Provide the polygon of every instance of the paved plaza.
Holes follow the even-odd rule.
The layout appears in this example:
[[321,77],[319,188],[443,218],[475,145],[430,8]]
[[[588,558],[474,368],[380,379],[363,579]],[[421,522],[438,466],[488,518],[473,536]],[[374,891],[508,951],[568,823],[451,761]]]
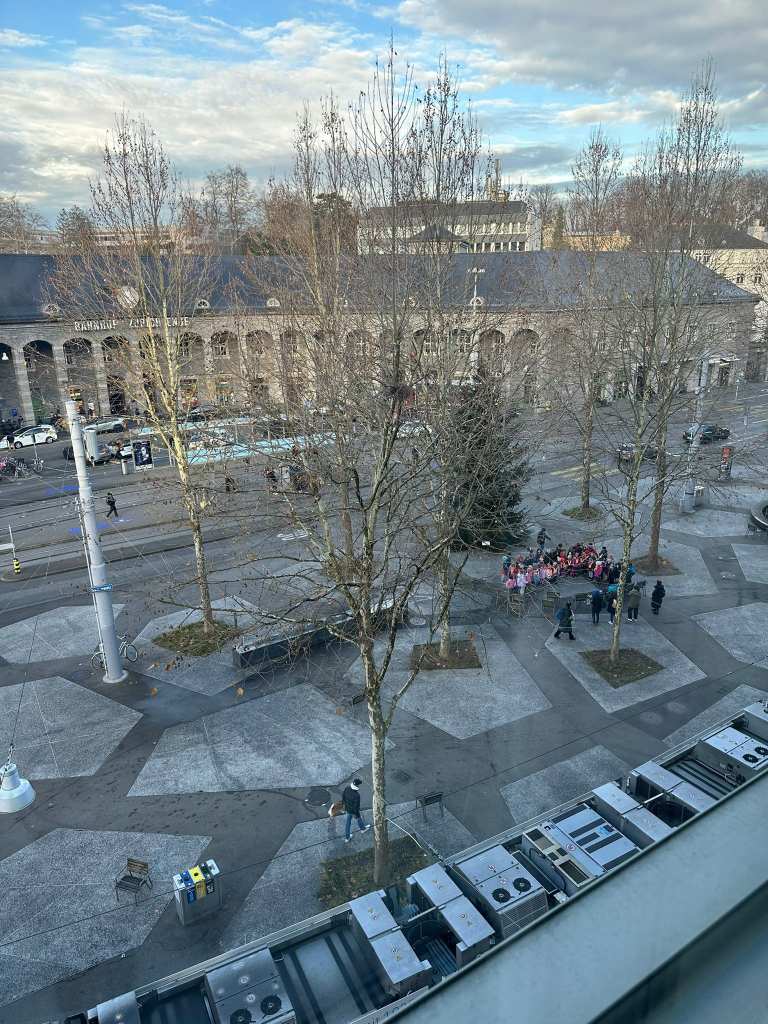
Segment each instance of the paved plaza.
[[[371,833],[343,842],[344,818],[328,819],[327,808],[352,776],[363,777],[364,808],[370,804],[370,734],[365,705],[352,706],[351,697],[362,690],[362,669],[352,644],[320,648],[294,666],[280,665],[262,686],[253,673],[232,668],[230,647],[210,658],[179,658],[153,642],[163,630],[200,619],[195,610],[143,611],[136,645],[141,655],[125,683],[109,685],[89,665],[97,640],[92,606],[85,601],[22,611],[0,627],[0,744],[7,745],[17,718],[14,757],[37,791],[35,803],[17,815],[9,815],[0,834],[0,923],[5,937],[0,959],[0,1024],[41,1024],[212,956],[322,910],[316,894],[323,862],[372,846]],[[411,834],[432,858],[446,856],[549,810],[657,755],[768,693],[768,545],[744,536],[744,514],[700,508],[693,517],[668,516],[659,551],[680,571],[663,577],[667,593],[660,617],[651,616],[649,595],[642,601],[638,623],[622,623],[622,643],[643,650],[663,667],[654,675],[614,690],[586,665],[579,651],[606,648],[611,640],[607,614],[595,630],[581,608],[575,621],[576,642],[554,638],[555,620],[533,601],[519,620],[494,601],[499,581],[498,555],[472,555],[463,573],[453,633],[472,640],[481,661],[480,669],[422,672],[399,702],[388,736],[388,826],[393,839]],[[206,854],[219,864],[225,904],[211,920],[183,929],[171,905],[170,876]],[[114,879],[130,854],[150,862],[155,887],[135,905],[115,902]],[[400,628],[383,694],[390,698],[408,677],[412,646],[428,639],[426,627]],[[215,616],[249,630],[258,611],[246,601],[219,598]],[[572,543],[579,535],[578,523],[546,522],[552,540]],[[416,798],[434,790],[443,794],[444,815],[433,805],[425,818]],[[615,527],[597,525],[590,535],[617,554]],[[117,604],[117,631],[130,633],[138,614]],[[591,589],[587,580],[564,583],[563,595]],[[648,551],[646,535],[632,545],[635,560]],[[419,597],[425,617],[430,615],[431,586]]]

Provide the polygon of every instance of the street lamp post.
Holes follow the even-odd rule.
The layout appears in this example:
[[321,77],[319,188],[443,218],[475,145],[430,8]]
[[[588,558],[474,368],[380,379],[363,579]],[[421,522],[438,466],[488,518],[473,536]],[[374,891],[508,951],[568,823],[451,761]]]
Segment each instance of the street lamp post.
[[81,526],[95,609],[105,672],[104,681],[108,683],[120,682],[127,676],[120,659],[119,645],[115,627],[107,569],[102,554],[93,494],[88,475],[81,421],[74,401],[67,401],[66,406],[79,489]]
[[693,511],[694,507],[696,479],[694,468],[698,460],[698,453],[701,441],[700,435],[702,426],[704,399],[707,390],[709,369],[709,349],[704,352],[700,384],[696,390],[695,422],[692,427],[692,435],[689,445],[687,461],[686,480],[683,501],[683,510],[687,512]]

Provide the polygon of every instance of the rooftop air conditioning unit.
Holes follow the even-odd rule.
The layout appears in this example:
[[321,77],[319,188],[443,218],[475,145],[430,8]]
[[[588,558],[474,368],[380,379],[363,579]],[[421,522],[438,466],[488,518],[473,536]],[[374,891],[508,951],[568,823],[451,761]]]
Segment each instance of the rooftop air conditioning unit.
[[696,747],[695,756],[711,768],[738,784],[761,773],[768,765],[768,741],[753,738],[731,727],[729,727],[699,741]]
[[295,1024],[296,1018],[290,1001],[269,950],[262,950],[209,972],[206,976],[206,983],[216,1024],[247,1024],[257,1021],[261,1024]]

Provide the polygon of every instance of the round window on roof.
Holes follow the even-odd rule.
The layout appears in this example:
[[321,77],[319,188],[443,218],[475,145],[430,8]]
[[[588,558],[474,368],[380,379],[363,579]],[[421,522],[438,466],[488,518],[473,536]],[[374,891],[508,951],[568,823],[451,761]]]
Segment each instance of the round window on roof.
[[130,286],[124,286],[119,290],[117,298],[120,305],[126,309],[131,309],[135,307],[139,300],[139,294],[137,290]]
[[279,308],[281,304],[278,298],[273,297],[269,297],[266,302],[266,306],[269,308]]

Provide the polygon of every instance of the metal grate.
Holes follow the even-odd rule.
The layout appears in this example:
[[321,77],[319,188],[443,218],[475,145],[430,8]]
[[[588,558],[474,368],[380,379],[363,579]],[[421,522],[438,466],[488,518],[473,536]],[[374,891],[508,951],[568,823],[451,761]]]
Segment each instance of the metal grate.
[[305,801],[306,802],[312,805],[325,806],[330,802],[330,794],[327,790],[319,788],[313,788],[309,794]]
[[69,679],[74,682],[81,682],[91,677],[93,673],[88,669],[77,669],[70,674]]
[[412,780],[412,776],[409,774],[401,770],[392,772],[392,777],[395,781],[399,783],[404,784]]

